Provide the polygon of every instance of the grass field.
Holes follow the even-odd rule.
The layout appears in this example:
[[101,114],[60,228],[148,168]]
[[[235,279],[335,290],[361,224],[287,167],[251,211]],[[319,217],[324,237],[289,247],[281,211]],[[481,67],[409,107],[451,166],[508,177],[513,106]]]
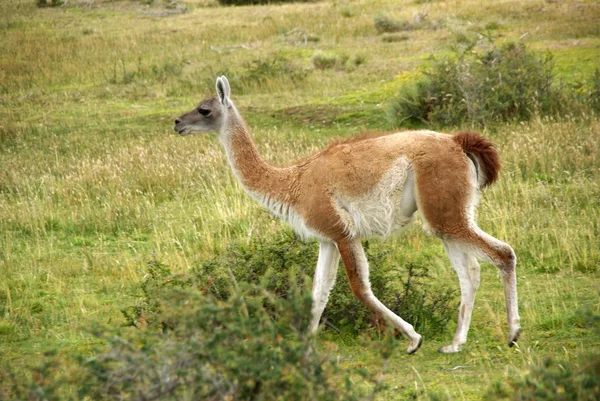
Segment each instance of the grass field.
[[[245,118],[264,157],[277,164],[289,163],[324,146],[334,137],[347,137],[368,129],[396,130],[385,118],[387,104],[409,76],[432,55],[443,54],[480,33],[494,34],[498,41],[521,40],[533,49],[553,52],[557,77],[567,82],[581,82],[600,65],[600,6],[595,1],[540,1],[536,0],[338,1],[243,7],[220,7],[214,1],[190,0],[168,9],[161,3],[150,5],[135,1],[70,2],[62,7],[38,8],[33,0],[3,0],[0,7],[0,370],[10,366],[22,374],[27,364],[49,349],[86,354],[96,342],[88,333],[92,323],[123,325],[120,309],[135,301],[147,262],[155,256],[182,272],[226,247],[228,243],[276,233],[284,228],[245,194],[234,179],[215,135],[181,138],[172,132],[173,119],[213,92],[215,76],[227,74],[232,85],[232,96]],[[524,332],[516,350],[505,347],[506,325],[501,281],[495,268],[484,263],[469,341],[460,354],[440,355],[436,350],[452,338],[454,327],[426,341],[417,355],[394,354],[385,376],[386,390],[379,399],[419,398],[435,392],[453,399],[480,399],[492,383],[528,373],[531,364],[553,355],[575,363],[581,354],[600,351],[600,337],[581,320],[585,310],[600,312],[600,119],[590,113],[582,117],[564,116],[479,128],[497,144],[504,165],[499,182],[481,197],[478,222],[485,231],[512,244],[517,254],[521,318]],[[455,289],[459,286],[439,241],[423,234],[418,223],[400,237],[387,242],[400,264],[412,261],[430,266],[437,280]],[[320,341],[346,365],[380,369],[377,353],[352,336],[325,332]],[[412,22],[420,15],[425,23],[390,40],[377,33],[373,20],[379,15]],[[450,132],[466,127],[436,127]]]

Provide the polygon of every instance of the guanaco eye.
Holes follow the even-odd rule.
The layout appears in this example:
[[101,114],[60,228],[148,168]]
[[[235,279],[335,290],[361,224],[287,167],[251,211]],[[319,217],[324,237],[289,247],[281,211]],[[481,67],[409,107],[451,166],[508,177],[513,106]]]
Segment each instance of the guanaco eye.
[[206,109],[202,108],[198,108],[198,112],[202,115],[206,117],[210,115],[211,114],[211,110]]

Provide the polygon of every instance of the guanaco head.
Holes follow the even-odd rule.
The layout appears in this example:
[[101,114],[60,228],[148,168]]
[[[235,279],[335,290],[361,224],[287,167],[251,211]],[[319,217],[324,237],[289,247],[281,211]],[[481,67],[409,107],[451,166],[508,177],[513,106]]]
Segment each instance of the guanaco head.
[[209,132],[220,132],[225,123],[229,108],[232,105],[229,99],[231,91],[227,78],[223,76],[218,78],[216,82],[217,96],[209,98],[201,102],[197,107],[175,119],[174,131],[182,135],[188,135],[196,133]]

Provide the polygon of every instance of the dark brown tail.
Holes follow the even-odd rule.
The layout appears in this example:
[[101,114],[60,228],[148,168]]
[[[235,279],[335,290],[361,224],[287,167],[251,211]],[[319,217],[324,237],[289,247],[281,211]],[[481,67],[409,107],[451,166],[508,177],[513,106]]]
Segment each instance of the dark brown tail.
[[493,144],[488,140],[477,133],[469,132],[462,132],[454,135],[453,138],[463,149],[466,154],[474,157],[477,161],[476,166],[478,173],[478,179],[481,188],[490,185],[496,181],[501,167],[498,153]]

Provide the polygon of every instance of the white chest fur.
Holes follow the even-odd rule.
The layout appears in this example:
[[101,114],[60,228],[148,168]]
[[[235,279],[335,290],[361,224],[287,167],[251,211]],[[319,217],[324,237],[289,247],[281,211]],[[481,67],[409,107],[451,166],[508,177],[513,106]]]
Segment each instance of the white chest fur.
[[306,226],[305,222],[301,215],[294,210],[294,208],[270,196],[254,192],[250,190],[246,189],[249,194],[263,206],[267,208],[271,213],[291,226],[296,232],[299,235],[304,239],[312,237],[321,237],[318,233]]

